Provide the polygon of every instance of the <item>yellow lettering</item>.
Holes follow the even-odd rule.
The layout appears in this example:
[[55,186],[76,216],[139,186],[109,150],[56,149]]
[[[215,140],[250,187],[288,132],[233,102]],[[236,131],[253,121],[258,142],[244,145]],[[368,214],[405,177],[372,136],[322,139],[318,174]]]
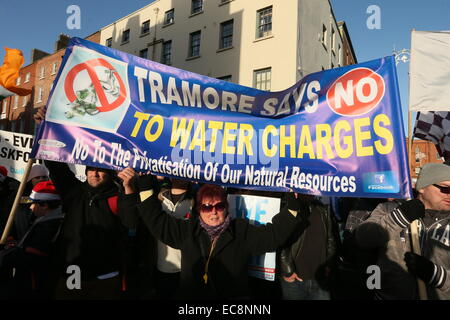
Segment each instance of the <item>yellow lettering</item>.
[[187,119],[183,118],[179,121],[178,117],[173,119],[173,120],[171,136],[170,145],[171,147],[175,147],[177,145],[180,138],[181,136],[181,147],[183,150],[186,146],[194,123],[194,119],[189,119],[188,127],[186,129],[186,120]]
[[249,124],[240,124],[239,130],[238,149],[238,153],[239,155],[243,155],[244,147],[245,145],[246,153],[247,155],[252,156],[253,154],[251,143],[252,137],[253,139],[254,131],[253,126]]
[[189,147],[190,150],[193,150],[196,146],[200,147],[200,151],[205,151],[206,147],[206,143],[205,124],[205,120],[200,120],[197,122],[197,126],[195,130],[194,135],[191,141],[191,143]]
[[280,144],[279,142],[280,148],[280,157],[285,157],[285,150],[287,145],[289,145],[290,149],[290,156],[291,158],[295,158],[296,154],[296,146],[295,135],[296,129],[295,125],[290,125],[290,133],[292,133],[288,136],[286,136],[285,131],[285,127],[287,126],[281,125],[280,128]]
[[143,113],[136,111],[134,117],[137,118],[136,124],[135,125],[131,134],[132,137],[136,137],[144,120],[148,120],[150,116],[150,114]]
[[215,148],[217,140],[217,134],[218,130],[222,130],[223,126],[223,122],[219,121],[209,121],[208,124],[208,128],[212,129],[210,143],[210,152],[215,152]]
[[[342,131],[351,132],[351,128],[350,124],[346,121],[342,120],[337,122],[335,127],[334,130],[334,143],[336,152],[338,156],[339,157],[344,159],[349,157],[352,155],[353,151],[353,147],[352,136],[346,136],[344,135],[341,139],[340,132]],[[341,145],[341,140],[342,140],[347,147],[346,149],[343,149]]]
[[270,157],[274,157],[277,152],[277,146],[274,144],[271,149],[268,147],[269,137],[268,139],[269,134],[273,134],[272,135],[277,137],[278,133],[274,125],[269,125],[265,127],[265,128],[262,135],[262,148],[265,155],[265,156]]
[[[149,142],[153,142],[158,139],[162,132],[164,125],[164,121],[161,115],[154,115],[147,124],[145,131],[145,137]],[[151,133],[152,128],[155,123],[157,124],[157,128],[155,133]]]
[[306,152],[308,154],[310,159],[315,159],[315,155],[314,151],[313,146],[310,130],[308,125],[303,125],[301,131],[301,133],[299,145],[298,158],[303,158],[303,156]]
[[236,152],[236,147],[228,145],[228,142],[237,140],[236,139],[236,134],[231,133],[230,130],[235,130],[238,128],[238,124],[233,122],[225,122],[223,139],[222,144],[222,153],[231,154],[235,154]]
[[331,135],[331,129],[330,125],[326,124],[319,124],[317,125],[316,126],[316,145],[317,159],[323,159],[323,146],[325,149],[327,158],[329,159],[333,159],[334,155],[332,149],[330,145]]
[[374,154],[372,146],[368,146],[364,147],[363,145],[363,141],[366,140],[370,140],[371,136],[370,131],[361,131],[362,127],[369,126],[370,124],[370,118],[366,117],[366,118],[355,119],[354,121],[354,125],[356,144],[356,154],[358,157],[367,156],[371,156]]
[[376,140],[374,144],[377,151],[381,154],[388,154],[392,151],[393,147],[393,136],[390,130],[384,127],[380,126],[380,122],[382,122],[385,126],[389,126],[391,123],[389,118],[384,114],[380,114],[375,117],[373,127],[374,125],[374,130],[375,134],[382,138],[386,139],[386,144],[384,145],[379,141],[381,140]]

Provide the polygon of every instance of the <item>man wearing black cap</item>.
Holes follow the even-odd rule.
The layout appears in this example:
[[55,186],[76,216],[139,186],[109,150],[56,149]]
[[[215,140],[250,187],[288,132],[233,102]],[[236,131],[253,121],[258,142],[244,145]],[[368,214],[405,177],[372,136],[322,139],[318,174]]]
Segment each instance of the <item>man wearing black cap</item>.
[[[46,161],[45,165],[50,170],[50,175],[62,197],[62,203],[65,216],[58,242],[58,252],[56,264],[63,276],[58,282],[55,299],[120,299],[125,288],[124,283],[125,244],[127,240],[129,232],[135,228],[135,221],[128,218],[132,215],[126,214],[122,201],[123,194],[134,192],[133,183],[123,183],[123,188],[118,182],[115,172],[107,169],[91,167],[86,168],[86,181],[82,182],[77,179],[74,174],[65,163]],[[68,287],[66,279],[73,274],[67,272],[67,266],[76,265],[81,272],[81,289],[72,289]],[[119,174],[127,174],[127,168]]]
[[[380,268],[381,274],[381,287],[376,291],[375,296],[381,299],[418,299],[417,278],[423,280],[427,286],[428,299],[439,299],[446,300],[450,299],[450,166],[443,164],[431,163],[423,166],[418,177],[415,187],[418,193],[417,199],[408,201],[399,206],[394,202],[381,203],[372,213],[370,217],[356,230],[356,238],[360,246],[367,248],[379,248],[379,255],[377,264]],[[420,241],[422,255],[412,254],[408,228],[410,223],[418,219]]]

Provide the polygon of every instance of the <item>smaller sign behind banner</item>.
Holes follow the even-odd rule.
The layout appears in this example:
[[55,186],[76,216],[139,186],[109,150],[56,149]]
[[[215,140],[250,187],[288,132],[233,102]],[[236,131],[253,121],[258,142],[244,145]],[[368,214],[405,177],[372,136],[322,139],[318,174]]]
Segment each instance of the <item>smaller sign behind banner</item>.
[[[269,222],[271,222],[273,217],[280,211],[281,200],[277,198],[264,197],[248,195],[228,195],[229,213],[238,218],[245,218],[249,220],[252,225],[264,225]],[[271,281],[275,281],[276,261],[276,252],[269,252],[259,256],[252,256],[249,262],[249,275],[254,277]]]

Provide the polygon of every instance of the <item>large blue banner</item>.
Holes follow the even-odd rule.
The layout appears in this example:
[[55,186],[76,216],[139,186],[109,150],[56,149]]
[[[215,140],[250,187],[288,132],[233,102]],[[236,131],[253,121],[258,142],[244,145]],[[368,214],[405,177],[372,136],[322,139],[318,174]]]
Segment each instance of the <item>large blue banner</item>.
[[412,197],[394,58],[388,57],[359,64],[310,74],[288,89],[278,92],[267,92],[215,79],[154,62],[74,37],[66,52],[47,105],[46,119],[41,126],[33,147],[32,156],[41,159],[118,169],[130,166],[139,171],[150,171],[155,174],[233,187],[277,191],[293,190],[302,193],[333,196],[400,198]]

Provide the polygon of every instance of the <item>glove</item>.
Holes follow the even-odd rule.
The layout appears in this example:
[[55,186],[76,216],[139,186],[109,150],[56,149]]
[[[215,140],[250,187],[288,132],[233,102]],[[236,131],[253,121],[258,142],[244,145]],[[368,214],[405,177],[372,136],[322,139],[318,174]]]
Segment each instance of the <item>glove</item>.
[[404,260],[410,273],[421,279],[425,282],[433,286],[438,288],[442,287],[445,282],[446,278],[446,273],[444,268],[436,265],[432,262],[424,257],[411,252],[406,252],[404,256]]
[[425,208],[423,203],[418,199],[413,199],[406,202],[398,207],[399,208],[394,209],[391,215],[395,222],[404,228],[408,227],[409,224],[415,220],[424,217],[425,213]]
[[155,177],[151,174],[142,174],[144,175],[140,175],[138,179],[138,186],[141,191],[153,189],[155,185]]
[[301,206],[300,200],[297,198],[295,198],[295,196],[293,192],[289,192],[291,193],[287,193],[286,198],[287,202],[287,206],[289,210],[295,211],[299,211]]

